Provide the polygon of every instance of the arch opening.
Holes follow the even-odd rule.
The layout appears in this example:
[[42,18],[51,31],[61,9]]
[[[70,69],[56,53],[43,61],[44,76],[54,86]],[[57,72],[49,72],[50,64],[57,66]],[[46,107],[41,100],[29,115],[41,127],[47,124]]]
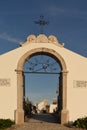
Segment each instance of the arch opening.
[[16,69],[17,73],[17,108],[15,116],[15,122],[18,124],[20,124],[24,122],[24,118],[23,103],[23,69],[24,65],[28,59],[37,54],[43,54],[48,55],[53,58],[59,63],[61,70],[60,77],[60,81],[61,81],[59,85],[62,86],[59,88],[62,88],[58,91],[60,91],[59,100],[59,104],[61,104],[59,110],[59,117],[61,124],[67,124],[68,122],[68,118],[67,103],[67,70],[65,62],[63,58],[55,51],[51,49],[45,48],[37,48],[39,49],[34,49],[30,51],[29,51],[23,55],[20,59],[18,63],[17,70]]
[[[57,61],[48,55],[44,53],[35,53],[35,55],[31,56],[32,57],[28,59],[24,65],[24,78],[25,83],[24,88],[25,88],[24,95],[24,105],[25,119],[32,118],[36,116],[40,117],[44,117],[40,120],[46,119],[45,118],[47,115],[50,117],[50,113],[55,115],[58,116],[58,99],[59,81],[59,77],[61,70],[60,66]],[[53,119],[51,120],[49,120],[49,122],[53,121]],[[58,122],[58,121],[59,120],[55,121]],[[39,117],[38,119],[40,119]]]

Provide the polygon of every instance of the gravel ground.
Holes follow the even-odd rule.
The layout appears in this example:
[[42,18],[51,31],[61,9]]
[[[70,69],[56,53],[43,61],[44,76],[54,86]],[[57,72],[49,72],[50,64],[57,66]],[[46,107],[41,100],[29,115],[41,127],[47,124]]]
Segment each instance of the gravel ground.
[[22,125],[16,125],[11,128],[7,129],[8,130],[83,130],[81,129],[75,128],[63,126],[63,125],[58,124],[55,118],[56,117],[51,116],[53,115],[43,114],[45,115],[41,114],[40,115],[36,115],[34,116],[30,119],[26,119],[26,122]]

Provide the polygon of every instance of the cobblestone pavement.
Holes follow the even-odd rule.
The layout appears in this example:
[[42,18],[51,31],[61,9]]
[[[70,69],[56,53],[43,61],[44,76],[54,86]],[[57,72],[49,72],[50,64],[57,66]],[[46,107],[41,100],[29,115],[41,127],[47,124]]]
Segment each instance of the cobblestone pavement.
[[81,129],[75,128],[63,126],[63,125],[58,124],[55,118],[56,117],[51,116],[53,115],[46,114],[42,115],[44,114],[41,114],[33,116],[31,119],[26,119],[26,122],[22,125],[16,126],[12,126],[14,127],[7,129],[10,130],[83,130]]

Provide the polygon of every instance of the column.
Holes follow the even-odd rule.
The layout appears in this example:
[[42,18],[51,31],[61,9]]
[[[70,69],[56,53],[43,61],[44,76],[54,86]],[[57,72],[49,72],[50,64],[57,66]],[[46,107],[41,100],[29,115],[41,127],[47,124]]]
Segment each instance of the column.
[[24,122],[24,116],[23,103],[23,71],[21,70],[16,70],[17,74],[17,110],[15,112],[15,123],[18,124],[23,124]]
[[62,71],[62,104],[61,117],[61,124],[68,124],[69,114],[67,108],[67,73],[69,72],[65,71]]

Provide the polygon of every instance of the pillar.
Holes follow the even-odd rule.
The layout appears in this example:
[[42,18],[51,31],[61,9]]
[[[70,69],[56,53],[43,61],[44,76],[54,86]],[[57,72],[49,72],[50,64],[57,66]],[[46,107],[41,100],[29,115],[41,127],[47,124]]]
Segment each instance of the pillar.
[[15,112],[15,123],[18,124],[23,124],[24,122],[24,116],[23,103],[23,71],[21,70],[16,70],[17,74],[17,108]]
[[68,124],[69,117],[69,113],[67,109],[67,73],[69,72],[65,71],[62,71],[62,104],[61,117],[61,124]]

